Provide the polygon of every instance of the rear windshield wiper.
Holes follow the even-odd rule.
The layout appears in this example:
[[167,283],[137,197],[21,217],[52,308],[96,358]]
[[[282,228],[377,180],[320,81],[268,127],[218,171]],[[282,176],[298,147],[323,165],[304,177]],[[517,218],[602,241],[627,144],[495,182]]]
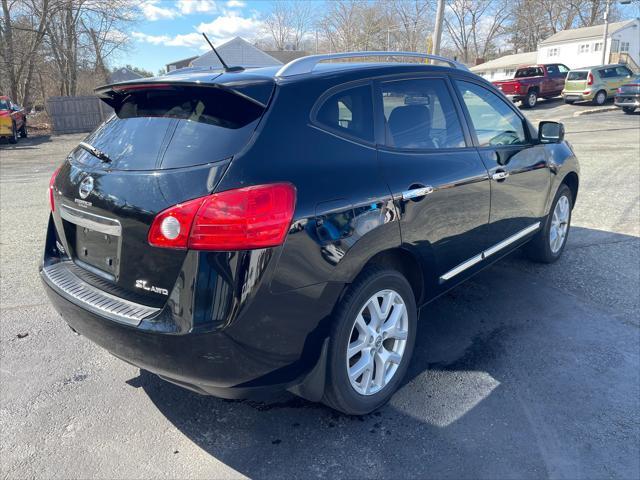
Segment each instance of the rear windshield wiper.
[[107,163],[111,163],[112,160],[110,159],[108,155],[103,152],[95,147],[85,142],[80,142],[79,146],[93,155],[102,161]]

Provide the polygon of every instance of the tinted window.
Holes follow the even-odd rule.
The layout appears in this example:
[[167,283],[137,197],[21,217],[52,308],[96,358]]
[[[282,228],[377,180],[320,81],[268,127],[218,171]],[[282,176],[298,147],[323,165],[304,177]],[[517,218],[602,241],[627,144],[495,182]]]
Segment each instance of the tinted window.
[[369,85],[364,85],[340,91],[332,95],[324,101],[318,110],[315,118],[317,122],[336,131],[368,141],[373,141],[373,110],[371,94],[371,89]]
[[535,77],[539,76],[543,76],[544,74],[542,69],[538,67],[529,67],[531,68],[526,68],[520,69],[516,71],[515,78]]
[[10,108],[9,105],[8,101],[4,100],[5,99],[0,99],[0,110],[7,110]]
[[548,65],[547,68],[547,73],[550,75],[558,75],[559,73],[559,71],[557,65]]
[[616,67],[616,72],[617,76],[625,77],[631,75],[632,73],[628,68],[624,67]]
[[609,67],[611,68],[607,68],[599,70],[598,69],[598,73],[601,78],[612,78],[617,76],[615,67]]
[[381,83],[381,88],[386,126],[386,145],[402,148],[423,149],[464,147],[465,143],[461,125],[445,81],[441,79],[416,79]]
[[588,71],[573,71],[568,73],[567,80],[570,81],[577,81],[586,80],[588,75]]
[[505,101],[485,88],[470,82],[456,81],[457,86],[462,96],[471,118],[480,146],[518,145],[526,143],[526,137],[522,120]]
[[[108,167],[120,170],[142,170],[174,168],[209,163],[225,159],[235,154],[247,143],[264,109],[256,104],[235,94],[218,88],[195,87],[180,87],[172,89],[153,89],[127,94],[115,104],[115,114],[84,141],[106,153],[112,161]],[[76,152],[77,162],[100,166],[100,161],[82,149]]]

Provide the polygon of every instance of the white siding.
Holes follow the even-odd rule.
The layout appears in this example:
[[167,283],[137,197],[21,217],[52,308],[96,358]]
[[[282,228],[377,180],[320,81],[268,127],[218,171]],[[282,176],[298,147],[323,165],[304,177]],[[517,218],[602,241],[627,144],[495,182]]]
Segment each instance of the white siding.
[[[540,47],[538,51],[538,63],[562,63],[566,65],[570,68],[577,68],[602,64],[602,37],[595,37],[593,38],[575,40],[567,42],[548,44]],[[607,43],[607,54],[605,59],[605,63],[609,63],[609,55],[611,52],[612,41],[625,42],[629,43],[630,50],[629,52],[633,59],[639,64],[640,56],[639,50],[640,46],[640,20],[635,22],[621,29],[609,36]]]

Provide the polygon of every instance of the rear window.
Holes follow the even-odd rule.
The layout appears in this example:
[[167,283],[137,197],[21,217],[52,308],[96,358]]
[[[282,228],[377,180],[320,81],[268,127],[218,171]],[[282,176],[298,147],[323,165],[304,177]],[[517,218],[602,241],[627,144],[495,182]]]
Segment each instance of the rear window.
[[9,107],[9,103],[5,100],[4,99],[0,99],[0,110],[7,110],[11,107]]
[[544,73],[542,69],[538,67],[532,67],[528,68],[524,68],[517,70],[514,78],[522,78],[531,77],[544,76]]
[[[88,137],[84,141],[107,155],[112,162],[104,165],[117,170],[144,170],[177,168],[214,162],[233,156],[247,144],[265,108],[239,95],[219,88],[207,87],[176,87],[169,89],[152,89],[128,93],[119,101],[115,103],[115,114]],[[75,159],[81,163],[95,166],[103,163],[84,149],[76,149]]]
[[588,75],[588,71],[573,71],[568,73],[567,80],[569,81],[573,81],[586,80]]

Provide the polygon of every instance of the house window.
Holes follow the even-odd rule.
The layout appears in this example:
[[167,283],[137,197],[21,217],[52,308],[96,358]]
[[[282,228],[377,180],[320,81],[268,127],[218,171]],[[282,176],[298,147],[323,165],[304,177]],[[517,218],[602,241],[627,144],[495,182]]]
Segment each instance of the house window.
[[620,44],[619,40],[612,40],[611,47],[611,53],[615,53],[619,52],[619,48]]
[[506,69],[505,72],[506,77],[509,78],[513,78],[513,77],[515,73],[515,69]]
[[559,48],[555,48],[549,48],[547,51],[547,57],[552,57],[559,56]]
[[603,45],[603,43],[601,42],[597,42],[593,44],[595,45],[594,46],[593,50],[594,52],[598,52],[602,51]]
[[581,54],[589,53],[590,49],[590,44],[580,44],[579,46],[578,53]]
[[622,41],[624,42],[620,42],[620,52],[627,53],[625,52],[629,52],[630,46],[630,42],[626,42]]

